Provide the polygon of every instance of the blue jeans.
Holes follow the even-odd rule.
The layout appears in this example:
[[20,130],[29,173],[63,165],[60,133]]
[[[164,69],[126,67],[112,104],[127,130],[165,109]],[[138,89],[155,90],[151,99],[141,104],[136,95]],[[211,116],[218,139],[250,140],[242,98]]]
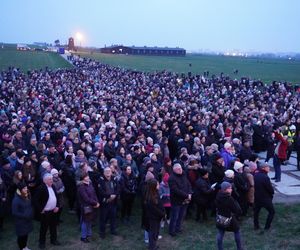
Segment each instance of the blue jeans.
[[172,205],[171,210],[171,214],[169,228],[169,232],[170,234],[174,234],[181,231],[181,228],[183,220],[186,214],[187,209],[187,205]]
[[[218,250],[223,250],[223,239],[225,232],[225,230],[219,229],[218,228],[217,240],[217,244]],[[241,239],[240,235],[240,231],[238,230],[234,232],[235,242],[236,242],[237,250],[242,250]]]
[[275,172],[275,179],[279,181],[281,181],[281,161],[275,153],[273,160],[273,164]]
[[81,237],[84,238],[91,237],[92,233],[92,223],[90,222],[83,221],[81,218]]

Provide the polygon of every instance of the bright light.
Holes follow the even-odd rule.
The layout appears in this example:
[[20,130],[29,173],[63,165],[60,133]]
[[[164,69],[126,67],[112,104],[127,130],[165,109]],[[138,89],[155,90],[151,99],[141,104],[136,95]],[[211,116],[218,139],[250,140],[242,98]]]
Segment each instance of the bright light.
[[77,32],[76,35],[77,40],[80,42],[82,41],[83,37],[81,33],[79,32]]

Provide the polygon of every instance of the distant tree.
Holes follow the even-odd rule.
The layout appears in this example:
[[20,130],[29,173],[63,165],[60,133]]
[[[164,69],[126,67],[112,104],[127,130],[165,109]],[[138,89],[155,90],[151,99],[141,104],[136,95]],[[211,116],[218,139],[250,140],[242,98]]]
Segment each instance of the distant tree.
[[56,47],[60,46],[60,42],[59,39],[58,39],[54,41],[54,43]]

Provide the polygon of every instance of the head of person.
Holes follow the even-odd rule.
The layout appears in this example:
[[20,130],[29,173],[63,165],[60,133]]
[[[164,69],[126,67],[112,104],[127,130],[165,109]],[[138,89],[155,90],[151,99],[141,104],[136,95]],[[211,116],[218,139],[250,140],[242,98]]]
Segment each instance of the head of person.
[[52,174],[48,173],[46,173],[43,177],[43,182],[49,187],[51,187],[53,183],[53,178]]
[[228,182],[225,181],[221,183],[221,192],[226,193],[227,193],[231,194],[232,192],[232,185]]
[[88,173],[83,173],[80,177],[80,179],[83,183],[88,184],[90,183],[90,179]]
[[243,166],[244,166],[241,162],[237,161],[235,161],[234,166],[234,170],[239,173],[242,173],[243,171]]
[[58,174],[58,170],[54,168],[53,168],[50,173],[52,174],[53,178],[57,178],[59,173]]
[[225,176],[229,179],[234,179],[234,171],[229,169],[230,170],[226,170],[225,172]]
[[173,167],[173,172],[176,174],[181,175],[183,172],[182,166],[178,163],[175,163]]
[[269,173],[270,169],[270,167],[268,163],[262,162],[264,163],[259,164],[259,167],[260,171],[267,173]]
[[110,180],[112,175],[112,171],[110,167],[107,167],[105,168],[103,173],[106,179]]
[[125,170],[125,174],[128,176],[131,175],[132,171],[131,166],[126,166]]
[[28,193],[28,189],[25,183],[24,182],[20,182],[17,186],[17,190],[20,194],[20,195],[24,197],[28,197],[29,191]]
[[209,175],[207,170],[205,169],[199,169],[199,175],[204,179],[208,179]]

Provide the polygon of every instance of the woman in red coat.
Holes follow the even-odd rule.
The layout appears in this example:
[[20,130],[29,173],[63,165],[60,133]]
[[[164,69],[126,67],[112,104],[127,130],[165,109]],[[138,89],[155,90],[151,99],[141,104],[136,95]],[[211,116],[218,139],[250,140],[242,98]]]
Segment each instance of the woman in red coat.
[[287,136],[282,136],[279,132],[278,130],[275,131],[275,138],[279,141],[275,149],[273,161],[274,171],[275,169],[275,175],[272,179],[276,181],[274,182],[280,182],[281,180],[281,164],[286,160],[287,156],[288,143]]

